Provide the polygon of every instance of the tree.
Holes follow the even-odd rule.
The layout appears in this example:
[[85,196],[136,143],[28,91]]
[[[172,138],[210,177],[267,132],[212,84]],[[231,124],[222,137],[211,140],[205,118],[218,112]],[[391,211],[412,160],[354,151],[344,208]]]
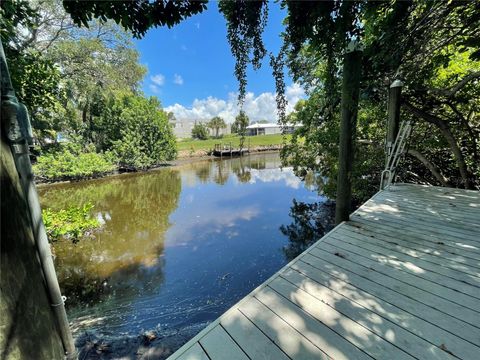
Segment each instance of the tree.
[[249,119],[248,117],[242,109],[235,119],[234,123],[232,125],[232,132],[237,133],[240,137],[240,148],[243,149],[244,145],[245,137],[247,133],[247,127],[249,124]]
[[249,119],[248,117],[242,109],[239,114],[239,115],[236,116],[235,120],[232,125],[231,128],[232,133],[235,133],[241,136],[245,136],[246,134],[246,128],[249,124]]
[[91,20],[88,29],[77,28],[66,12],[55,0],[37,0],[29,2],[7,2],[2,8],[2,25],[6,30],[2,32],[2,41],[6,46],[6,53],[17,95],[30,111],[34,131],[39,141],[48,138],[55,141],[57,132],[76,135],[82,134],[85,143],[96,142],[95,133],[96,129],[95,118],[103,105],[103,99],[112,89],[138,92],[140,82],[147,71],[139,62],[139,55],[133,46],[131,34],[112,21]]
[[29,32],[24,29],[33,29],[40,18],[38,10],[28,1],[3,2],[0,11],[0,31],[1,39],[9,65],[11,79],[18,98],[29,110],[36,137],[41,140],[45,137],[51,137],[54,130],[58,130],[57,124],[50,114],[58,112],[60,107],[59,100],[63,98],[63,92],[59,86],[61,75],[60,71],[50,59],[45,58],[39,50],[31,46],[30,40],[26,37]]
[[102,19],[103,20],[110,19],[114,20],[126,29],[130,30],[135,37],[142,37],[149,28],[160,26],[167,26],[170,28],[191,16],[200,13],[206,9],[207,0],[196,1],[184,0],[180,1],[166,0],[155,0],[147,2],[143,0],[132,0],[127,2],[111,1],[95,1],[69,0],[63,2],[64,9],[69,13],[76,24],[88,27],[92,18]]
[[175,138],[166,113],[162,110],[158,99],[154,97],[147,99],[129,92],[115,94],[111,100],[116,111],[108,114],[103,119],[103,127],[99,130],[108,134],[111,146],[106,148],[114,153],[121,167],[131,169],[145,169],[174,159],[177,151]]
[[214,117],[207,123],[207,127],[215,131],[215,137],[219,138],[219,130],[222,129],[226,128],[227,126],[223,118],[222,118],[218,116]]
[[[97,118],[100,114],[102,108],[107,105],[105,99],[111,91],[130,91],[138,93],[139,85],[146,72],[145,67],[139,64],[139,53],[134,49],[130,40],[125,38],[123,30],[117,26],[106,26],[104,23],[91,24],[90,32],[76,39],[77,34],[72,35],[72,39],[59,41],[52,46],[48,53],[49,58],[61,67],[64,79],[63,85],[67,93],[68,103],[73,104],[78,112],[78,123],[86,143],[91,142],[99,146]],[[104,34],[97,37],[91,33]],[[65,128],[67,133],[73,129]],[[110,41],[114,38],[115,42]]]
[[195,123],[192,129],[191,134],[191,135],[193,139],[204,140],[208,139],[208,131],[207,126],[201,123]]
[[[399,76],[404,82],[404,111],[401,116],[415,121],[414,144],[432,156],[415,157],[416,165],[406,158],[402,175],[404,179],[437,183],[439,178],[449,179],[451,184],[464,187],[479,186],[478,155],[478,118],[474,99],[479,97],[473,88],[479,77],[473,62],[477,63],[480,56],[478,31],[480,19],[474,2],[430,3],[420,1],[400,2],[340,2],[336,1],[306,2],[283,1],[282,6],[287,9],[286,28],[283,47],[277,56],[269,54],[277,85],[277,101],[281,122],[286,122],[283,74],[283,68],[287,65],[294,79],[306,89],[309,99],[298,118],[303,118],[303,130],[298,130],[292,144],[283,149],[283,161],[293,163],[299,175],[307,170],[322,171],[329,180],[328,187],[333,190],[336,176],[336,160],[328,164],[327,159],[335,160],[338,149],[338,110],[340,101],[341,57],[349,41],[355,39],[362,41],[365,47],[361,81],[360,118],[368,113],[377,115],[365,123],[359,122],[359,129],[367,143],[383,143],[384,122],[381,114],[386,102],[384,88]],[[229,41],[235,58],[241,98],[246,82],[245,66],[259,64],[266,53],[261,38],[263,27],[254,25],[263,22],[268,2],[224,1],[219,6],[227,21]],[[357,174],[354,186],[362,184],[361,177],[372,184],[359,190],[368,196],[375,188],[379,180],[378,161],[366,158],[364,154],[381,158],[382,149],[363,145],[353,170]],[[459,52],[471,63],[464,72],[454,72],[441,87],[432,87],[443,67],[452,68]],[[445,169],[445,175],[435,171],[430,174],[422,170],[420,164],[429,164],[428,169]]]

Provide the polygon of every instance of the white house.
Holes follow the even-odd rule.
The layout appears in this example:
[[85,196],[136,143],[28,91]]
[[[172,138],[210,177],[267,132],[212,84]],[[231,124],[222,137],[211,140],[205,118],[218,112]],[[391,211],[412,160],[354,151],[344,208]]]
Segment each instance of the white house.
[[302,125],[287,124],[283,126],[275,123],[256,123],[246,127],[247,131],[247,135],[252,136],[258,135],[281,134],[284,127],[286,133],[292,133],[295,129],[300,127]]
[[[171,124],[174,133],[177,138],[191,138],[191,132],[195,123],[200,123],[205,124],[210,121],[207,119],[189,120],[191,119],[177,119],[170,122],[170,126]],[[227,128],[219,130],[219,135],[223,135],[230,134],[230,130],[231,124],[227,124]],[[214,135],[214,131],[210,129],[210,135]]]

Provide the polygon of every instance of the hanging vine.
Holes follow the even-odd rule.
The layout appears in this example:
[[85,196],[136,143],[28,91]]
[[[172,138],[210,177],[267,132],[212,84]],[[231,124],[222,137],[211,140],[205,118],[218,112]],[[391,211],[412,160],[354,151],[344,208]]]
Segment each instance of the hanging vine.
[[247,66],[252,63],[253,68],[257,70],[261,67],[261,62],[267,53],[263,42],[262,35],[268,19],[268,5],[266,0],[258,1],[250,1],[246,0],[236,1],[228,1],[224,0],[219,3],[219,10],[224,16],[227,21],[227,36],[231,51],[236,60],[235,69],[235,75],[239,83],[239,103],[242,104],[245,98],[247,81]]

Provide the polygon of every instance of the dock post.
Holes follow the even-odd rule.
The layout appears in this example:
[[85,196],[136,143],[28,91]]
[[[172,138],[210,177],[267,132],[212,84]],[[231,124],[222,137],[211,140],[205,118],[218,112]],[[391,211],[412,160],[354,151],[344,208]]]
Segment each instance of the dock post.
[[360,85],[362,58],[362,49],[360,44],[353,40],[348,46],[344,57],[341,108],[340,134],[339,145],[339,165],[337,181],[336,207],[335,222],[337,224],[349,220],[350,209],[351,205],[351,185],[352,167],[354,156],[358,107],[359,91]]
[[386,156],[390,155],[391,150],[399,131],[400,117],[401,93],[403,84],[400,80],[396,79],[391,85],[389,89],[388,116],[387,128],[386,143]]

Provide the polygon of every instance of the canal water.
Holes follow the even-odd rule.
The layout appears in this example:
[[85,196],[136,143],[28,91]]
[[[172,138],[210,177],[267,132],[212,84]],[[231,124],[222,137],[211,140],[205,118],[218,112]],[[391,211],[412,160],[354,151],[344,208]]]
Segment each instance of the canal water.
[[258,154],[235,159],[202,161],[138,174],[127,174],[95,180],[41,187],[39,191],[43,208],[59,209],[92,203],[94,214],[103,225],[100,230],[75,244],[66,240],[57,241],[54,246],[56,268],[63,294],[67,296],[67,311],[78,347],[83,359],[139,358],[151,356],[162,359],[166,357],[292,259],[332,225],[332,207],[326,198],[318,195],[311,183],[305,183],[295,176],[291,168],[282,168],[278,154]]

